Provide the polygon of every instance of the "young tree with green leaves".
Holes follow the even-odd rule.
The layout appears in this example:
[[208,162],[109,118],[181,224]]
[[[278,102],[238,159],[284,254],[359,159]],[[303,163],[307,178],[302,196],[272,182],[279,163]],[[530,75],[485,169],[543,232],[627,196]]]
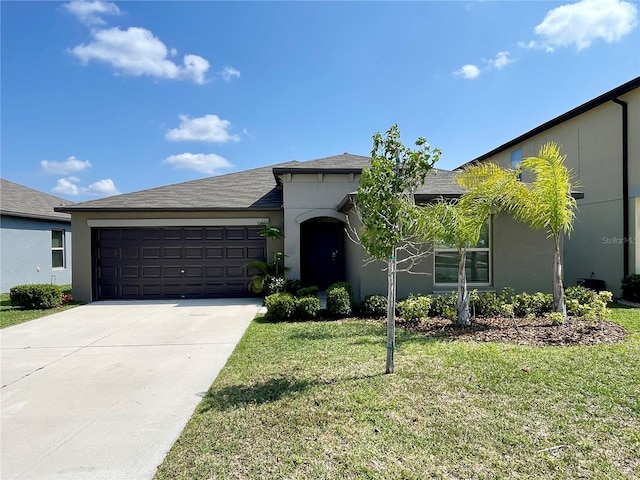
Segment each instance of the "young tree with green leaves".
[[401,271],[409,271],[423,257],[422,246],[410,238],[415,230],[416,215],[414,197],[415,190],[424,183],[426,176],[440,156],[440,149],[432,149],[424,138],[418,138],[415,143],[416,149],[407,148],[401,143],[399,127],[395,124],[383,135],[377,132],[373,137],[373,142],[371,166],[363,169],[356,198],[355,205],[362,225],[357,238],[371,259],[386,261],[388,285],[387,337],[386,373],[394,373],[395,338],[396,277],[399,261],[402,266]]

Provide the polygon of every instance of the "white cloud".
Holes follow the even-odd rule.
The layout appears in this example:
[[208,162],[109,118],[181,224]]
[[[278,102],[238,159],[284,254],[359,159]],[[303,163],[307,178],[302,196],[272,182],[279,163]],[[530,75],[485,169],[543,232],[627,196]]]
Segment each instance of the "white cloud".
[[106,23],[99,15],[120,15],[120,10],[114,3],[101,1],[100,0],[90,1],[75,0],[63,5],[63,7],[72,14],[81,22],[87,25],[101,25]]
[[165,159],[163,163],[169,164],[175,169],[190,169],[207,174],[218,174],[220,169],[232,167],[232,164],[222,157],[215,154],[200,154],[184,153],[177,155],[172,155]]
[[229,121],[220,119],[217,115],[209,114],[202,117],[190,119],[187,115],[178,115],[181,121],[179,128],[172,129],[165,134],[166,139],[173,141],[196,141],[220,143],[224,143],[230,141],[239,141],[238,135],[230,135],[227,130],[231,126]]
[[632,31],[637,24],[637,7],[631,2],[619,0],[583,0],[579,2],[560,6],[549,11],[542,23],[536,26],[534,32],[541,37],[541,41],[533,41],[520,45],[530,48],[544,48],[551,53],[555,48],[575,46],[578,51],[589,47],[594,40],[601,39],[608,43],[618,41],[625,35]]
[[80,44],[70,51],[85,64],[92,60],[98,61],[109,64],[119,72],[136,76],[147,76],[180,80],[190,80],[198,84],[205,84],[205,74],[209,68],[209,62],[200,56],[188,54],[183,57],[183,66],[179,65],[170,60],[169,56],[174,56],[175,50],[169,51],[163,42],[156,37],[148,30],[138,27],[132,27],[125,30],[116,27],[112,28],[92,31],[93,42],[86,44]]
[[507,51],[502,51],[497,53],[494,59],[488,61],[488,66],[491,68],[502,69],[513,61],[510,57],[510,53]]
[[234,68],[229,66],[225,66],[223,70],[221,71],[221,75],[225,81],[229,81],[234,77],[239,78],[240,76],[240,72],[236,69]]
[[83,161],[78,159],[71,155],[65,162],[61,162],[42,160],[40,164],[45,173],[56,175],[67,175],[81,171],[91,167],[91,163],[88,161]]
[[52,191],[60,195],[75,196],[83,194],[87,194],[101,196],[108,196],[115,195],[120,193],[111,179],[103,179],[90,185],[87,187],[83,187],[79,185],[81,179],[71,176],[69,177],[61,178],[57,180],[56,186],[52,188]]
[[120,193],[111,179],[103,179],[91,184],[86,188],[82,190],[89,194],[103,196],[107,196],[116,195]]
[[52,191],[58,194],[63,195],[75,196],[80,194],[80,189],[77,184],[80,180],[76,177],[58,178],[56,186],[52,188]]
[[466,79],[472,79],[477,78],[480,74],[480,69],[475,65],[467,64],[463,66],[458,71],[454,72],[456,75],[461,76]]

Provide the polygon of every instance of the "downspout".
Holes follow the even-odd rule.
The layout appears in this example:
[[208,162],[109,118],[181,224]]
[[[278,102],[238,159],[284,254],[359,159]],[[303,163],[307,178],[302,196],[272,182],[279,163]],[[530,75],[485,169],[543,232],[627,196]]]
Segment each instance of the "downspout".
[[622,107],[622,161],[623,205],[623,274],[625,277],[629,275],[629,246],[630,242],[629,231],[629,196],[628,173],[628,103],[617,98],[611,100]]

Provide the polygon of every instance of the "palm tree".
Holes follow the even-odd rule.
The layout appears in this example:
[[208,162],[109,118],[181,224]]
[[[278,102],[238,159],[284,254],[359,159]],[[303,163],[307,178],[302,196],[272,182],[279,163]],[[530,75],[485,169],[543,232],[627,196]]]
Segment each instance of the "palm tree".
[[553,238],[555,247],[553,265],[553,307],[555,312],[561,312],[566,322],[566,310],[562,274],[562,239],[565,234],[570,235],[573,229],[573,223],[577,206],[576,201],[572,194],[572,173],[564,164],[567,155],[561,155],[559,147],[556,143],[551,142],[542,146],[537,157],[530,157],[522,160],[522,170],[532,172],[534,179],[532,183],[523,185],[515,194],[512,205],[515,217],[529,224],[533,229],[545,229],[549,237]]
[[[458,183],[467,190],[460,202],[485,211],[490,209],[511,211],[515,218],[528,224],[534,229],[545,229],[549,237],[554,239],[553,286],[554,311],[561,313],[566,322],[566,310],[562,277],[562,242],[563,236],[572,232],[577,204],[572,195],[572,174],[564,165],[565,155],[561,155],[559,147],[556,143],[550,142],[541,147],[538,156],[524,159],[519,170],[505,170],[492,163],[477,164],[469,167],[462,172],[458,178]],[[533,179],[532,183],[517,182],[517,175],[521,172],[531,172]]]
[[508,192],[518,188],[517,172],[510,170],[504,170],[492,163],[479,163],[466,168],[457,176],[457,181],[466,191],[457,202],[441,201],[419,207],[418,235],[422,240],[439,242],[456,247],[458,254],[458,268],[457,325],[466,326],[470,324],[470,300],[466,277],[466,251],[478,243],[483,226],[492,214],[510,206]]
[[419,215],[418,223],[419,237],[427,241],[431,240],[455,247],[458,253],[458,281],[457,304],[457,317],[456,324],[462,326],[468,326],[470,322],[470,301],[466,277],[466,249],[472,247],[478,243],[482,227],[487,217],[482,215],[477,211],[465,210],[464,204],[444,201],[440,201],[422,206],[418,209]]

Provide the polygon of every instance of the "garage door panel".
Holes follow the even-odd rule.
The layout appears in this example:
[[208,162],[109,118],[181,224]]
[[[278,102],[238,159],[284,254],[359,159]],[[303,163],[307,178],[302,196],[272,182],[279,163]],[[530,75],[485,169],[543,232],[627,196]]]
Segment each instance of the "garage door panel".
[[160,278],[161,276],[161,267],[159,266],[142,266],[141,271],[141,276],[146,279],[149,278]]
[[222,247],[206,247],[206,251],[205,256],[206,259],[223,259],[224,257],[224,248]]
[[247,258],[252,260],[261,259],[266,257],[265,253],[265,249],[261,247],[248,247],[247,250]]
[[140,295],[141,291],[140,285],[134,284],[126,284],[122,285],[122,292],[123,296],[133,297],[138,296]]
[[245,268],[240,266],[229,266],[226,271],[227,275],[227,277],[244,277],[245,275]]
[[182,228],[104,228],[94,230],[95,291],[98,299],[113,299],[243,297],[253,295],[248,287],[252,276],[259,272],[255,269],[245,268],[248,262],[266,259],[266,240],[258,234],[260,227],[186,227]]
[[121,273],[123,278],[137,278],[140,276],[139,273],[139,267],[135,266],[124,266],[122,267],[122,271]]
[[226,252],[226,258],[231,259],[241,259],[246,258],[246,255],[245,248],[241,247],[227,247]]
[[140,232],[140,238],[143,240],[160,240],[161,238],[161,231],[158,229],[144,229],[140,230],[132,230],[130,231]]
[[144,259],[156,260],[161,258],[161,248],[159,247],[145,247],[141,248],[141,257]]

